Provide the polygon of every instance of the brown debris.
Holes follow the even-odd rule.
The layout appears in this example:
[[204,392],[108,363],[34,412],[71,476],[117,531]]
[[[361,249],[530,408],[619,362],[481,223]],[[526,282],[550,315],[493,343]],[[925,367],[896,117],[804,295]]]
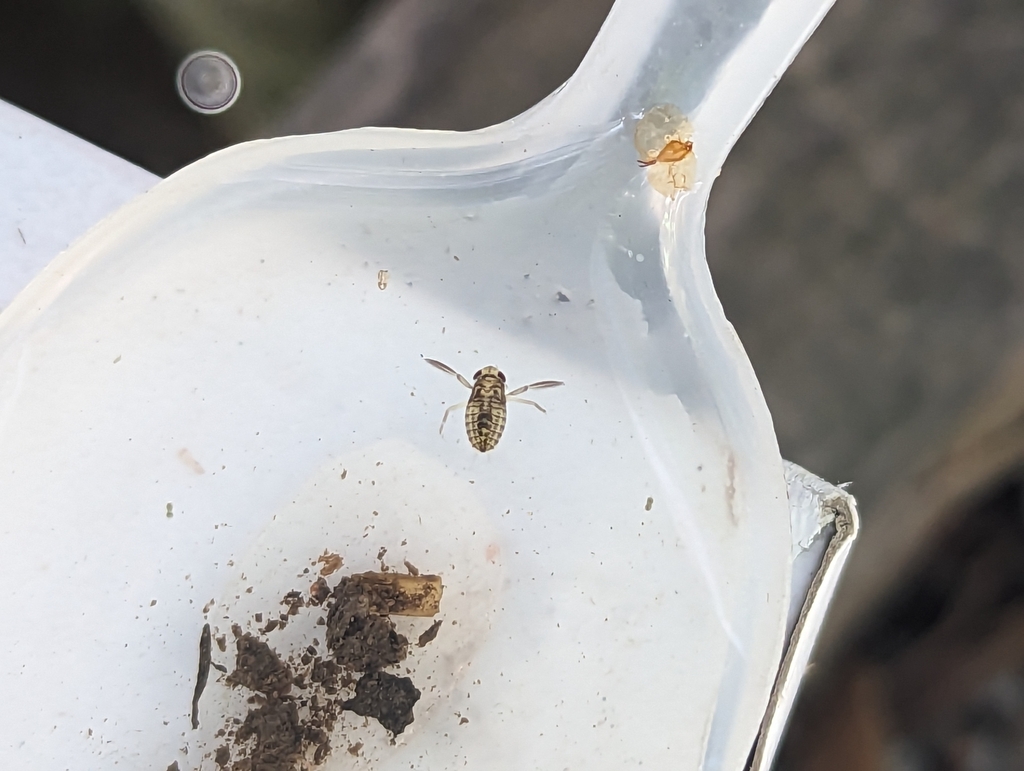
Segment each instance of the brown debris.
[[292,616],[297,615],[300,610],[305,607],[306,604],[301,591],[294,590],[287,593],[282,599],[281,604],[287,606],[287,615]]
[[236,743],[244,743],[252,739],[256,740],[249,756],[249,767],[255,771],[292,771],[303,754],[303,731],[300,724],[297,706],[293,700],[273,698],[248,714],[236,735]]
[[207,622],[202,629],[199,646],[198,675],[191,705],[191,723],[193,731],[199,727],[199,700],[207,684],[211,661],[211,631],[210,626]]
[[227,746],[221,746],[215,751],[214,760],[217,765],[222,768],[226,767],[230,761],[230,751]]
[[351,579],[357,579],[367,585],[375,586],[382,595],[388,597],[388,614],[420,617],[433,616],[438,612],[443,590],[441,578],[436,575],[408,575],[389,573],[366,572],[352,575]]
[[331,591],[326,581],[322,578],[318,578],[311,586],[309,591],[310,597],[309,604],[316,606],[320,606],[330,597]]
[[443,621],[440,619],[436,621],[418,637],[417,646],[421,648],[431,642],[436,638]]
[[[321,576],[311,587],[308,597],[297,591],[288,592],[281,601],[287,609],[259,630],[264,634],[286,624],[303,607],[322,607],[314,623],[325,626],[326,635],[293,652],[285,661],[264,641],[235,624],[236,665],[225,682],[251,691],[248,714],[243,721],[227,722],[217,735],[233,737],[234,744],[216,749],[214,759],[218,766],[233,771],[297,771],[325,763],[332,752],[330,738],[343,710],[374,719],[394,735],[401,734],[414,719],[413,709],[421,695],[410,679],[381,671],[405,661],[410,643],[397,632],[391,616],[397,614],[428,616],[438,612],[442,587],[440,577],[371,572],[342,577],[332,590]],[[438,620],[419,637],[418,644],[423,646],[435,638],[442,622]],[[348,745],[347,751],[355,756],[362,752],[362,742]],[[262,625],[262,613],[255,618]]]
[[328,553],[326,551],[317,560],[317,564],[322,564],[323,566],[320,571],[321,576],[329,576],[341,568],[343,564],[343,558],[336,553]]
[[250,634],[245,633],[236,640],[236,668],[227,678],[228,684],[234,686],[240,685],[267,696],[276,697],[289,694],[294,679],[291,671],[268,645]]
[[376,672],[363,675],[357,683],[355,697],[345,702],[343,707],[365,717],[372,717],[393,734],[398,736],[414,720],[413,707],[420,697],[420,692],[408,677],[398,677],[385,672]]
[[365,573],[340,579],[333,593],[328,612],[326,642],[340,665],[356,672],[376,671],[398,663],[406,657],[408,640],[397,632],[389,616],[396,594],[391,584],[364,580]]

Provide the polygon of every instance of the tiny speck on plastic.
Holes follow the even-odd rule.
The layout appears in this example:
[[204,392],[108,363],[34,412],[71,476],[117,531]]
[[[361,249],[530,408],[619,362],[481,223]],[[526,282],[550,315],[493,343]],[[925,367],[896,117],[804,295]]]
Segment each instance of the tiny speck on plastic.
[[[0,566],[6,634],[0,682],[11,706],[0,726],[0,767],[208,768],[225,720],[245,713],[241,698],[212,676],[202,696],[200,729],[188,724],[200,631],[207,620],[216,639],[262,612],[274,618],[286,592],[307,589],[319,555],[337,552],[347,572],[378,570],[381,547],[395,570],[406,560],[443,581],[442,633],[407,659],[410,679],[422,692],[413,721],[396,742],[374,722],[342,718],[331,740],[335,748],[362,745],[358,759],[336,749],[322,768],[442,769],[676,768],[742,770],[757,734],[784,646],[792,548],[785,482],[771,420],[750,366],[714,292],[703,254],[703,217],[710,186],[734,141],[829,5],[828,0],[619,0],[578,72],[563,88],[515,120],[469,134],[366,129],[237,145],[184,169],[94,228],[45,270],[0,316]],[[552,377],[566,384],[545,394],[546,413],[511,403],[502,444],[486,455],[473,451],[462,432],[437,433],[437,418],[458,394],[426,356],[465,372],[496,365],[516,384]],[[668,197],[637,164],[667,133],[633,144],[637,121],[658,105],[671,105],[690,122],[697,164],[687,194]],[[265,639],[284,656],[319,634],[306,608]],[[416,640],[421,620],[399,619],[399,631]],[[231,647],[213,661],[232,666]]]

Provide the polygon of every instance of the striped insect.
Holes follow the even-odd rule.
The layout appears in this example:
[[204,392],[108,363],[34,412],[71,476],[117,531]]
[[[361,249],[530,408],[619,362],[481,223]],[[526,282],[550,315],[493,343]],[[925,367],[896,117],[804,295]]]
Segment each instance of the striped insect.
[[565,385],[562,381],[540,381],[506,392],[506,376],[494,366],[486,366],[474,374],[472,383],[449,366],[432,359],[424,359],[427,363],[457,378],[461,384],[471,390],[468,401],[450,406],[445,412],[440,428],[442,433],[446,422],[452,411],[465,407],[465,425],[470,444],[480,452],[486,452],[495,448],[501,438],[506,422],[506,405],[509,400],[533,406],[542,412],[547,412],[538,403],[516,397],[530,389],[550,388]]

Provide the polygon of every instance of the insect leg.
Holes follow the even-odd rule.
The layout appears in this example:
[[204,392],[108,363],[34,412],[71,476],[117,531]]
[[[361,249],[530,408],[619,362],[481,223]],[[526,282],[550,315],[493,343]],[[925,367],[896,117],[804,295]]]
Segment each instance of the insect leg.
[[456,410],[467,406],[467,402],[463,402],[450,406],[445,412],[439,430],[439,434],[443,435],[443,429],[448,418],[451,413]]
[[564,382],[560,381],[552,381],[540,381],[520,387],[507,393],[508,397],[516,396],[530,389],[538,389],[555,387],[564,385]]
[[517,402],[533,406],[539,410],[543,413],[547,413],[545,409],[537,403],[533,401],[515,397],[507,397],[507,401]]
[[454,376],[466,387],[472,389],[472,384],[463,376],[447,365],[439,361],[427,358],[424,360],[429,364],[445,372]]

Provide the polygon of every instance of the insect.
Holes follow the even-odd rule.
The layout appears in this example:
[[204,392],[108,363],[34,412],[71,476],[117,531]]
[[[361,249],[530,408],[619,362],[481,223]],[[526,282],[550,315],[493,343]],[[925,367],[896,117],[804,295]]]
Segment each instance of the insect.
[[647,180],[652,188],[666,197],[674,198],[677,193],[692,190],[696,178],[697,166],[693,143],[694,128],[690,122],[676,106],[662,103],[645,110],[634,131],[634,145],[640,157],[637,164],[647,168]]
[[664,145],[655,157],[644,160],[638,160],[638,164],[642,167],[647,167],[659,163],[675,163],[684,160],[692,153],[693,145],[692,141],[682,141],[673,139]]
[[474,374],[472,383],[449,366],[432,359],[425,359],[427,363],[457,378],[460,383],[471,390],[470,398],[465,402],[450,406],[445,412],[440,429],[441,433],[450,414],[457,409],[465,407],[465,425],[470,444],[481,453],[493,450],[501,438],[506,422],[506,402],[511,401],[527,404],[535,407],[542,412],[547,412],[536,402],[516,397],[530,389],[550,388],[565,385],[562,381],[540,381],[506,392],[506,376],[495,366],[485,366]]

